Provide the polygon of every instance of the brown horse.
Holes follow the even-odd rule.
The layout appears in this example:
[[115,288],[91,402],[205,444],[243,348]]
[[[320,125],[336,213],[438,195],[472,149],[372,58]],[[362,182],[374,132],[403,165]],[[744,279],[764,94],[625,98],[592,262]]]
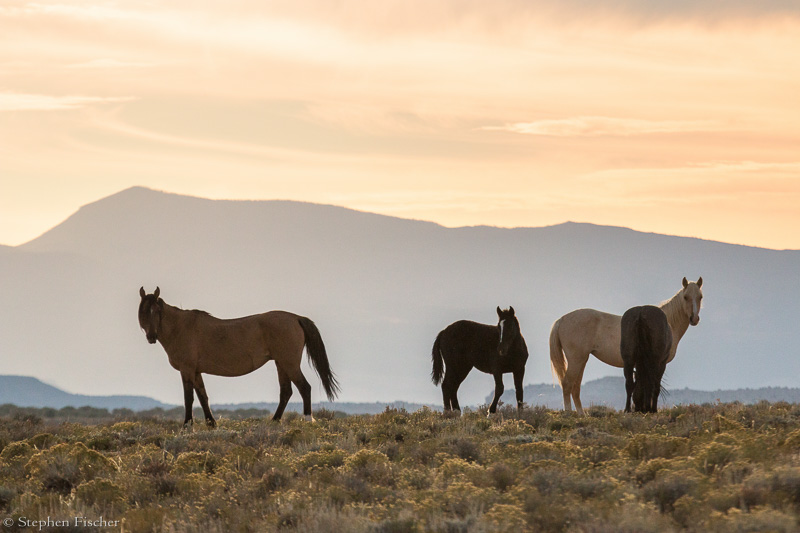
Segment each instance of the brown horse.
[[620,352],[624,365],[624,373],[626,384],[626,399],[625,412],[631,412],[631,399],[636,412],[657,413],[658,398],[662,390],[661,380],[665,371],[672,344],[672,332],[666,315],[661,308],[650,305],[632,307],[621,316],[621,335]]
[[318,374],[328,397],[332,402],[339,390],[339,386],[330,368],[325,348],[318,329],[310,319],[283,311],[274,311],[246,317],[226,320],[218,319],[203,311],[178,309],[163,302],[158,286],[152,294],[146,294],[144,288],[140,288],[139,323],[150,343],[160,342],[167,353],[171,366],[180,372],[183,382],[185,409],[184,426],[192,422],[192,402],[196,391],[208,425],[214,427],[216,423],[212,415],[202,377],[202,373],[229,377],[245,375],[259,368],[271,360],[275,359],[280,387],[280,402],[272,420],[279,420],[292,394],[292,382],[298,389],[303,399],[304,415],[311,421],[311,386],[304,377],[300,366],[304,345],[310,360]]

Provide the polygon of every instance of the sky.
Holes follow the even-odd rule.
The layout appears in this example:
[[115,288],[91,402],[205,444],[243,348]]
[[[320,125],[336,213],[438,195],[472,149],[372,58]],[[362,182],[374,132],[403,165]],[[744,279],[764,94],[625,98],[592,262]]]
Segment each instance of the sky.
[[105,2],[0,0],[0,244],[17,245],[37,237],[84,205],[134,185],[210,198],[288,199],[332,204],[448,225],[544,226],[572,220],[779,249],[800,249],[800,6],[796,1],[701,0],[697,1],[480,0],[319,0],[288,2],[237,0],[222,2],[121,0]]

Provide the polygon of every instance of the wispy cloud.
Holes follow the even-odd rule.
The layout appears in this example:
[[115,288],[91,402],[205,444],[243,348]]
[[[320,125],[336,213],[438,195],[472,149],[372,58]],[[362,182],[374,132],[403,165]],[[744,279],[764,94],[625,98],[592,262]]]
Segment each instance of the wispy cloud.
[[135,100],[135,97],[104,97],[72,95],[68,96],[60,96],[4,92],[0,92],[0,112],[5,111],[57,111],[77,109],[96,104],[101,104],[125,102]]
[[78,69],[110,69],[133,68],[144,68],[154,66],[154,64],[150,63],[120,61],[115,59],[102,58],[104,59],[97,59],[84,62],[70,64],[65,66],[65,68]]
[[505,131],[522,134],[531,135],[563,137],[588,136],[627,136],[649,134],[678,133],[720,130],[722,125],[714,121],[695,121],[651,120],[594,116],[580,116],[574,118],[542,120],[529,122],[520,122],[507,124],[503,126],[487,127],[482,129],[494,131]]

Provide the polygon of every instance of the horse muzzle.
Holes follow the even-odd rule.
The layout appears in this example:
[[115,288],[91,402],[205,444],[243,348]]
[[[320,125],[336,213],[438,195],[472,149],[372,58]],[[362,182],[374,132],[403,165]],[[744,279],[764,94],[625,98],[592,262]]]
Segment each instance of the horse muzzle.
[[695,315],[690,318],[690,324],[693,326],[699,325],[700,319],[699,315]]
[[157,336],[155,335],[147,335],[147,341],[151,344],[156,344],[157,340]]

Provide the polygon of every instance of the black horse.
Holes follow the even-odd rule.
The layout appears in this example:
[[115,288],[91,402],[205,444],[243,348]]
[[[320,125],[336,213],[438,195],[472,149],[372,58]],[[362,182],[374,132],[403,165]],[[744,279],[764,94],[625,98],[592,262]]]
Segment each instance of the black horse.
[[453,323],[439,333],[432,348],[432,358],[433,364],[432,377],[433,383],[438,386],[441,381],[445,411],[460,409],[457,397],[458,388],[473,367],[485,373],[493,374],[495,382],[495,395],[488,413],[495,413],[498,402],[504,390],[502,378],[504,373],[513,372],[518,409],[523,407],[523,380],[528,353],[526,343],[520,332],[520,327],[513,308],[502,310],[497,307],[498,325],[494,326],[463,320]]
[[625,412],[631,412],[631,399],[636,412],[657,412],[658,398],[662,390],[661,381],[667,364],[672,343],[672,332],[665,314],[659,307],[648,305],[633,307],[624,313],[621,320],[621,332],[620,351],[624,365],[627,398]]

